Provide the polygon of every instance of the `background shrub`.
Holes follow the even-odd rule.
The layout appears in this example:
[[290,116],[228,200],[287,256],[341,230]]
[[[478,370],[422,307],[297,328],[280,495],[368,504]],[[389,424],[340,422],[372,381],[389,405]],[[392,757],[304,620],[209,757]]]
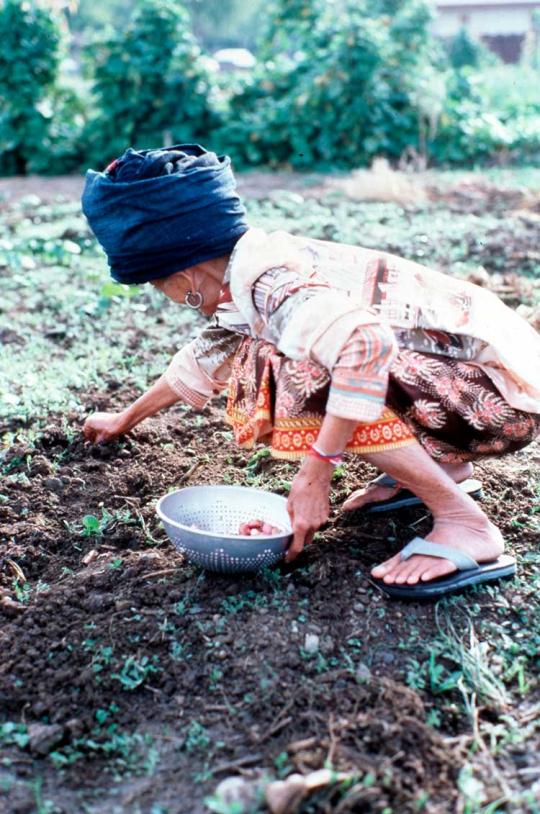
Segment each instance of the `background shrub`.
[[50,121],[53,109],[47,97],[56,80],[60,56],[60,30],[54,20],[43,10],[29,3],[22,3],[17,0],[5,0],[0,5],[0,171],[4,174],[24,174],[35,169],[37,157],[48,152],[50,145]]
[[462,28],[455,37],[451,40],[448,51],[449,58],[451,67],[457,70],[466,67],[478,68],[492,65],[496,65],[499,61],[498,57],[491,51],[479,40],[474,38],[468,33],[466,29]]
[[101,167],[129,146],[140,148],[156,147],[164,143],[187,142],[203,137],[205,141],[218,120],[212,108],[212,83],[205,59],[190,30],[189,16],[181,4],[172,0],[144,0],[126,27],[103,41],[95,43],[88,48],[87,57],[91,70],[96,111],[85,129],[86,154],[89,161]]
[[[265,165],[326,170],[351,168],[369,164],[374,156],[386,156],[395,163],[467,165],[536,160],[540,154],[540,15],[536,15],[524,46],[522,66],[504,66],[481,44],[462,31],[446,49],[430,33],[430,9],[425,0],[269,0],[254,0],[247,9],[240,0],[195,0],[78,0],[0,0],[0,173],[64,173],[91,165],[100,168],[131,145],[142,149],[182,141],[199,141],[214,149],[232,154],[237,166]],[[205,33],[208,43],[232,42],[231,33],[238,29],[238,45],[252,37],[254,18],[261,30],[256,67],[248,74],[219,73],[197,43],[186,6],[194,11],[197,30]],[[70,60],[64,44],[71,25]],[[81,53],[85,54],[86,74],[81,69]]]
[[220,135],[220,140],[243,163],[289,164],[296,167],[348,167],[365,163],[374,155],[382,154],[398,158],[405,149],[421,149],[422,119],[425,115],[417,88],[440,57],[439,49],[429,33],[430,10],[423,0],[381,0],[369,3],[349,2],[340,6],[320,0],[279,0],[273,5],[267,32],[261,47],[262,59],[248,84],[230,101],[233,112]]
[[430,153],[435,163],[462,165],[472,165],[480,163],[507,163],[511,161],[534,161],[540,159],[540,90],[537,71],[521,66],[500,66],[482,71],[464,70],[450,74],[445,102],[438,124],[437,133],[429,145]]

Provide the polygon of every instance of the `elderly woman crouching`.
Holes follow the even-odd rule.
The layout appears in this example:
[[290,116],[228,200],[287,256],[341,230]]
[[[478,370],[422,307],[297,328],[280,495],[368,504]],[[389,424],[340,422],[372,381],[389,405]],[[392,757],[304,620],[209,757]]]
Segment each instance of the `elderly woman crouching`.
[[505,555],[502,534],[467,493],[476,487],[471,481],[473,459],[520,450],[534,439],[540,428],[540,339],[533,329],[489,291],[390,254],[248,227],[227,157],[219,157],[196,145],[181,145],[167,149],[141,152],[129,150],[100,174],[89,170],[83,200],[84,213],[107,254],[113,278],[122,283],[150,282],[173,301],[197,309],[213,319],[200,335],[177,353],[165,373],[144,395],[120,413],[96,413],[88,418],[83,429],[87,438],[98,443],[123,435],[144,419],[180,400],[200,410],[213,395],[228,388],[227,416],[237,443],[246,448],[264,439],[275,457],[302,461],[287,502],[295,536],[287,557],[293,560],[328,518],[331,474],[345,451],[375,465],[384,474],[347,498],[345,511],[367,505],[391,509],[410,502],[424,503],[433,514],[433,529],[425,539],[415,538],[402,552],[373,569],[372,574],[386,592],[420,597],[435,580],[440,594],[469,583],[505,577],[515,571],[515,560]]

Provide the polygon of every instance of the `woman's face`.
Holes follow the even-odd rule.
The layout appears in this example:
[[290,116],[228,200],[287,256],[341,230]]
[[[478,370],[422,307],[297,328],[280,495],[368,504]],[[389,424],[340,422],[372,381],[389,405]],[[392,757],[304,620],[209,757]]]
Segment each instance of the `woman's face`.
[[196,266],[189,269],[175,273],[165,278],[155,280],[151,283],[173,301],[182,304],[186,304],[186,296],[189,292],[193,295],[199,292],[202,296],[203,300],[200,310],[204,315],[209,316],[214,313],[221,299],[221,280],[216,278],[212,273],[204,272]]

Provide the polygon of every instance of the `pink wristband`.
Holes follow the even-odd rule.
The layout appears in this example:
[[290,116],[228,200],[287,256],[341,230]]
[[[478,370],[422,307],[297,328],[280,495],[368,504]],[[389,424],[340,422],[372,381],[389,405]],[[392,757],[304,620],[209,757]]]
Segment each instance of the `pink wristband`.
[[338,466],[343,461],[343,457],[342,453],[332,453],[328,454],[321,452],[314,444],[309,448],[308,454],[320,460],[331,464],[334,468]]

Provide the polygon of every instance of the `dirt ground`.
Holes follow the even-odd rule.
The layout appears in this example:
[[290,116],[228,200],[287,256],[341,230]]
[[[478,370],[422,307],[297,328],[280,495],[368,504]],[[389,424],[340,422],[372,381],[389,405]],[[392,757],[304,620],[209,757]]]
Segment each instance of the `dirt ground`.
[[[538,527],[533,518],[540,451],[534,446],[508,459],[480,462],[476,476],[483,480],[485,509],[501,528],[510,552],[520,559],[520,579],[434,604],[388,601],[369,579],[369,569],[431,526],[426,509],[409,509],[393,515],[343,517],[338,508],[344,496],[374,473],[368,465],[352,462],[335,482],[332,519],[319,538],[295,563],[256,575],[220,576],[191,567],[172,547],[155,518],[155,498],[180,485],[226,482],[247,483],[285,494],[296,467],[234,449],[222,418],[223,404],[217,403],[197,416],[179,406],[139,427],[120,443],[95,448],[81,439],[81,411],[53,415],[30,443],[15,441],[4,454],[0,509],[0,648],[0,731],[4,737],[0,763],[0,811],[10,814],[116,814],[197,814],[209,810],[230,814],[267,810],[253,798],[241,809],[211,796],[220,780],[234,775],[252,789],[265,778],[282,779],[297,771],[304,775],[326,766],[349,775],[347,783],[330,782],[287,811],[390,814],[539,811],[511,803],[537,779],[540,732],[533,726],[540,693],[529,673],[527,691],[519,692],[517,673],[496,691],[455,679],[458,657],[449,644],[453,630],[472,653],[471,619],[503,661],[498,676],[538,644],[537,610],[538,564],[530,555],[538,548]],[[112,379],[83,397],[82,412],[116,409],[139,393]],[[459,792],[469,776],[462,769],[473,762],[482,792]],[[79,180],[62,179],[53,191],[71,195]],[[529,735],[523,741],[509,725],[509,717]],[[37,190],[30,179],[18,189],[26,195]],[[449,193],[452,206],[464,205],[459,192]],[[41,198],[49,182],[38,181]],[[13,182],[2,180],[0,194]],[[6,332],[3,341],[18,341]]]
[[[60,746],[83,753],[64,775],[62,794],[54,799],[59,811],[75,811],[78,790],[85,789],[93,812],[132,811],[135,800],[143,812],[156,800],[170,812],[199,812],[201,803],[193,789],[193,775],[203,775],[208,756],[217,743],[223,744],[211,762],[214,782],[224,774],[272,765],[277,755],[286,754],[289,767],[302,771],[321,768],[330,757],[336,770],[362,769],[376,778],[357,800],[339,811],[417,811],[418,790],[429,796],[428,811],[453,811],[461,727],[450,712],[447,725],[458,738],[451,744],[425,722],[427,711],[420,695],[400,682],[406,667],[399,646],[417,627],[427,636],[435,624],[434,607],[385,601],[368,581],[369,567],[403,545],[413,525],[418,534],[430,527],[424,511],[408,510],[398,521],[393,517],[350,524],[337,515],[323,536],[294,566],[280,568],[277,576],[222,576],[193,571],[166,543],[148,549],[140,530],[153,524],[153,498],[176,485],[200,463],[188,482],[214,482],[248,460],[248,454],[234,453],[222,442],[223,425],[218,409],[206,410],[201,426],[190,426],[172,410],[166,417],[150,421],[121,446],[89,447],[60,420],[53,422],[34,449],[12,449],[13,460],[32,458],[30,484],[7,487],[9,506],[2,509],[2,530],[12,542],[3,553],[18,564],[30,584],[39,579],[43,586],[27,605],[13,599],[4,609],[0,687],[3,712],[28,722],[47,721],[57,741],[13,759],[20,779],[35,771],[35,759]],[[94,734],[96,746],[88,747],[98,711],[113,709],[114,722],[121,730],[151,732],[164,749],[157,776],[121,782],[103,804],[103,765],[109,732]],[[480,469],[489,498],[487,503],[515,552],[526,554],[534,544],[533,534],[517,534],[512,520],[531,505],[532,488],[525,486],[529,464],[523,453],[506,465],[485,464]],[[143,654],[155,668],[133,693],[115,678],[113,667],[127,653]],[[82,516],[104,505],[130,515],[113,523],[99,541],[73,532]],[[33,811],[33,794],[25,785],[11,791],[8,810],[16,814]],[[301,649],[307,632],[320,636],[320,667],[302,658]],[[110,407],[130,394],[116,392],[96,395],[86,405],[89,410]],[[358,684],[359,668],[351,669],[342,656],[349,649],[371,679]],[[484,612],[496,614],[500,602],[479,595]],[[515,613],[515,594],[510,587],[502,594],[509,614]],[[120,761],[144,762],[136,743]],[[5,596],[10,596],[10,566],[4,569]],[[529,765],[527,754],[516,751],[517,766]],[[109,662],[98,654],[108,647],[116,654]],[[358,483],[364,473],[357,470],[347,480]],[[196,731],[191,749],[186,724]],[[62,460],[53,477],[50,461]],[[331,800],[316,810],[335,810]],[[269,462],[274,472],[289,465]],[[335,501],[348,489],[341,483]]]

